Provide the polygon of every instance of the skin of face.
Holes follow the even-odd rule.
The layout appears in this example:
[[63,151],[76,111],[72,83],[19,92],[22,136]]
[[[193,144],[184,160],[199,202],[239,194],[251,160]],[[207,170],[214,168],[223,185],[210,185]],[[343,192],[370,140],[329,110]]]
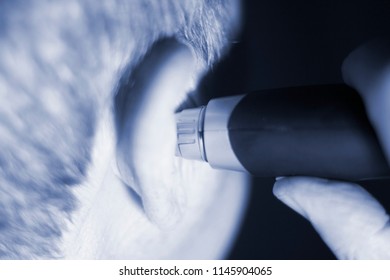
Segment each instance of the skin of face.
[[1,1],[0,8],[2,22],[0,52],[0,151],[0,257],[6,259],[53,258],[83,259],[218,258],[225,256],[237,231],[248,193],[248,179],[244,174],[212,170],[206,163],[188,161],[174,157],[175,141],[174,111],[209,68],[226,50],[239,22],[238,4],[234,1],[182,1],[145,2],[141,1],[71,1],[41,1],[27,4],[20,1]]

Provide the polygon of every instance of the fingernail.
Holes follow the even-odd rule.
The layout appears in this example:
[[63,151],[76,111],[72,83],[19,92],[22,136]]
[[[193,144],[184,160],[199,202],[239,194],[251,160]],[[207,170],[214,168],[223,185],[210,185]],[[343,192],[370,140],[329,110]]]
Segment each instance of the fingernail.
[[284,181],[278,180],[275,184],[273,190],[274,195],[282,202],[304,217],[306,217],[306,213],[305,212],[299,203],[293,198],[292,193],[287,189],[291,187],[292,187],[291,184],[286,181]]
[[284,176],[278,176],[280,177],[276,177],[275,180],[278,181],[286,177]]

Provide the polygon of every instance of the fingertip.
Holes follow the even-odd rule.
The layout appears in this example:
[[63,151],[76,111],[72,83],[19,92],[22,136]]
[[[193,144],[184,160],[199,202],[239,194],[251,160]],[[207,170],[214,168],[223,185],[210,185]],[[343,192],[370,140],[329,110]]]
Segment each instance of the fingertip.
[[342,65],[342,73],[344,81],[349,85],[357,90],[361,96],[364,102],[368,117],[375,130],[388,161],[390,162],[390,132],[387,120],[390,118],[390,109],[389,111],[390,101],[390,39],[378,38],[362,45],[351,52],[345,59]]
[[346,198],[356,196],[356,193],[361,193],[356,191],[356,186],[352,186],[352,184],[348,183],[320,178],[310,177],[287,177],[283,179],[276,181],[273,191],[276,197],[297,212],[310,220],[312,218],[323,214],[323,210],[335,203],[339,204]]
[[341,69],[344,82],[349,85],[355,88],[363,97],[372,95],[378,82],[388,66],[390,62],[390,53],[389,49],[390,45],[390,40],[383,38],[377,38],[359,46],[350,53],[348,55],[343,61]]
[[284,185],[283,181],[285,177],[277,177],[276,176],[274,185],[273,187],[273,191],[272,189],[274,196],[276,196],[278,198],[283,195],[284,187],[285,189],[285,183]]
[[274,185],[273,192],[276,197],[291,196],[295,196],[299,197],[301,195],[308,195],[308,188],[318,188],[323,186],[329,184],[329,180],[320,178],[306,177],[301,176],[299,177],[278,177]]
[[[381,258],[388,255],[383,248],[388,248],[389,234],[387,234],[389,218],[385,210],[375,198],[360,186],[352,183],[315,178],[305,177],[291,177],[276,181],[274,188],[274,193],[281,201],[306,218],[313,226],[326,243],[338,258]],[[386,234],[383,234],[383,229],[385,229]]]
[[273,189],[273,193],[279,200],[298,213],[303,216],[307,218],[306,210],[302,208],[301,203],[302,195],[305,196],[304,190],[305,178],[301,177],[283,177],[277,179],[274,185]]
[[293,178],[285,177],[277,177],[276,179],[275,177],[275,182],[273,188],[273,193],[278,199],[283,201],[283,199],[291,195],[292,190],[294,183],[294,182]]

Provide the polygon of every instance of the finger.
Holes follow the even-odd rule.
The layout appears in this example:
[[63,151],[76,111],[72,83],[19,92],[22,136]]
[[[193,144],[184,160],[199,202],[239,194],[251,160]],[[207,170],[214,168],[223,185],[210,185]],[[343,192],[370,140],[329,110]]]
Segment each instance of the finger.
[[368,116],[377,133],[388,160],[390,163],[390,126],[388,122],[390,119],[390,40],[375,40],[358,48],[349,55],[345,60],[342,67],[342,71],[345,82],[356,89],[361,95],[365,103]]
[[371,196],[368,192],[358,185],[344,182],[339,182],[316,178],[302,177],[287,177],[277,180],[273,189],[275,196],[287,205],[307,219],[313,226],[338,259],[390,259],[390,235],[389,216],[377,200]]

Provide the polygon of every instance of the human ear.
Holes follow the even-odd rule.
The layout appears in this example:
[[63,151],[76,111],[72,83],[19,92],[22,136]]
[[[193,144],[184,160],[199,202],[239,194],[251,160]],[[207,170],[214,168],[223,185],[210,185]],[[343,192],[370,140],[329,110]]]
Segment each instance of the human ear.
[[155,223],[161,227],[170,227],[180,219],[185,201],[185,194],[178,169],[180,164],[175,156],[176,130],[174,115],[175,109],[182,102],[186,95],[194,86],[198,74],[196,60],[189,48],[175,41],[169,40],[157,44],[132,73],[131,77],[120,90],[116,99],[118,142],[116,152],[116,159],[119,175],[123,182],[134,190],[141,197],[143,206],[148,217]]

